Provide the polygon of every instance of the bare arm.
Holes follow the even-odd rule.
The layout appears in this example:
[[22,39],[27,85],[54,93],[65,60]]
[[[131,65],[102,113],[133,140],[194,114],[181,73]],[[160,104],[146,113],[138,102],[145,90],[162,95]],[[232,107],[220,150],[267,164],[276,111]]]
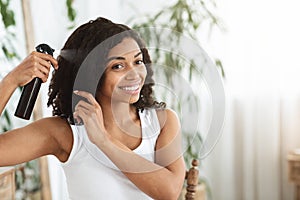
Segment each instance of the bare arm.
[[119,141],[111,137],[106,131],[103,123],[103,119],[101,107],[99,105],[92,95],[85,92],[79,92],[78,94],[88,99],[89,103],[84,103],[77,107],[74,116],[82,119],[85,125],[90,140],[97,145],[124,174],[141,190],[150,196],[155,199],[177,199],[182,188],[185,174],[185,167],[182,156],[181,147],[180,127],[178,119],[175,113],[169,110],[165,110],[165,123],[162,129],[156,145],[155,163],[148,160],[135,153]]
[[58,117],[52,117],[39,120],[28,125],[22,128],[17,129],[6,132],[0,135],[0,166],[8,166],[17,164],[32,160],[41,156],[50,154],[54,155],[62,161],[66,161],[71,150],[72,142],[72,135],[71,130],[69,126],[66,121]]
[[1,99],[0,97],[0,117],[2,113],[8,101],[15,90],[18,86],[19,85],[15,84],[11,81],[9,76],[7,76],[1,81],[0,82],[0,93],[2,97]]
[[136,154],[124,145],[117,141],[110,139],[109,142],[97,143],[96,144],[122,171],[138,188],[150,196],[155,199],[177,199],[181,191],[185,174],[185,167],[181,151],[181,143],[179,123],[175,114],[171,110],[166,110],[166,121],[164,126],[157,141],[155,159],[155,163],[149,161]]
[[28,83],[35,77],[40,77],[44,83],[47,79],[49,74],[50,68],[50,62],[57,70],[57,62],[52,56],[45,54],[37,52],[33,52],[26,58],[15,68],[0,81],[0,96],[1,94],[0,103],[0,115],[1,115],[9,99],[17,87],[22,86]]

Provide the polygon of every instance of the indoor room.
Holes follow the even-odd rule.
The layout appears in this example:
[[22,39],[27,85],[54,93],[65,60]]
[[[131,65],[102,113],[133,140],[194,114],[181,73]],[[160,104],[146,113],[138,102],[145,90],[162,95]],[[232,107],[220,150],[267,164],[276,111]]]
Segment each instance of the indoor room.
[[[300,90],[299,83],[300,65],[298,61],[300,29],[298,25],[300,3],[296,0],[278,1],[264,0],[260,1],[232,0],[173,0],[169,1],[97,0],[0,0],[1,21],[0,32],[0,200],[134,199],[260,200],[300,200]],[[152,152],[139,152],[147,143]],[[25,98],[25,86],[33,84]],[[115,184],[121,178],[126,187]],[[113,118],[115,124],[109,124],[107,117]],[[110,110],[105,108],[106,103],[112,106]],[[105,68],[92,68],[105,64]],[[122,115],[131,119],[119,119]],[[134,134],[119,135],[119,132]],[[109,168],[108,174],[102,168]],[[147,136],[152,131],[155,135]],[[32,92],[35,86],[37,93]]]

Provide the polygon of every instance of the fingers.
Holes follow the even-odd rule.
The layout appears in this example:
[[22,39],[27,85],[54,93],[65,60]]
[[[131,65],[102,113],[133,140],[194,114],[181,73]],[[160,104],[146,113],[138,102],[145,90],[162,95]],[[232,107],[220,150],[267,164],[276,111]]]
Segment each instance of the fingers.
[[48,78],[50,72],[51,64],[49,62],[42,59],[38,58],[38,64],[35,66],[37,67],[35,75],[43,80],[43,82],[46,82]]
[[49,63],[49,61],[56,70],[58,69],[58,64],[57,60],[52,57],[51,55],[47,54],[34,51],[33,53],[32,51],[32,55],[34,55],[38,57],[39,59],[40,57],[40,63],[47,67],[48,67],[52,66],[45,63]]
[[38,68],[45,74],[47,74],[48,73],[52,65],[57,71],[58,67],[58,62],[50,55],[42,53],[36,52],[32,52],[32,58],[33,62],[37,63],[42,68]]
[[77,105],[75,107],[75,111],[80,110],[81,110],[85,113],[87,114],[96,109],[95,108],[95,107],[88,103],[82,100],[80,101],[79,101]]
[[29,57],[30,57],[29,60],[31,66],[33,66],[32,71],[32,78],[35,77],[41,78],[43,82],[46,82],[49,76],[49,74],[51,66],[52,66],[56,69],[58,69],[58,64],[56,60],[50,55],[38,52],[32,52]]
[[47,80],[49,75],[49,73],[46,74],[40,71],[38,71],[35,73],[35,77],[37,77],[41,79],[43,83],[44,81],[44,84]]
[[75,90],[74,93],[75,94],[83,97],[87,99],[88,101],[89,102],[93,105],[98,105],[98,103],[92,94],[84,91],[81,91]]
[[82,100],[78,102],[76,106],[75,105],[75,110],[73,114],[74,118],[79,122],[87,120],[90,118],[94,118],[94,117],[98,116],[99,113],[101,113],[101,107],[93,96],[93,95],[87,92],[83,91],[79,91],[75,90],[74,93],[79,96],[83,97],[88,100],[86,101]]
[[46,82],[49,76],[50,70],[52,65],[55,69],[58,69],[58,62],[50,55],[34,51],[30,54],[17,66],[7,75],[13,77],[11,84],[13,84],[17,87],[18,86],[23,86],[30,82],[33,78],[37,77],[41,79],[44,82]]
[[81,110],[76,110],[73,114],[73,116],[75,120],[75,122],[79,124],[83,123],[83,120],[86,119],[87,115],[86,117],[86,113],[85,113]]

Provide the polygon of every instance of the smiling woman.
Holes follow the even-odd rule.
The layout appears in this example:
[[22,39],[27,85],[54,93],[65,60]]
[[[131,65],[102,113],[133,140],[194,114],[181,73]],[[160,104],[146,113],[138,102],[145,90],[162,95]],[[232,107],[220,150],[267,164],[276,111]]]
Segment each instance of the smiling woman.
[[49,72],[49,61],[56,67],[50,84],[48,105],[53,107],[53,117],[41,119],[26,126],[0,135],[0,166],[18,164],[45,155],[53,154],[61,161],[67,180],[70,199],[178,199],[184,180],[185,170],[181,149],[180,126],[176,113],[169,109],[165,109],[165,104],[155,101],[152,89],[154,82],[152,78],[151,60],[142,40],[138,34],[125,25],[114,23],[104,18],[98,18],[77,28],[68,39],[56,61],[52,56],[37,53],[33,53],[3,79],[0,85],[0,92],[3,97],[0,103],[0,111],[4,107],[14,89],[37,76],[46,80]]
[[115,101],[119,93],[124,94],[119,98],[123,100],[126,93],[129,99],[125,103],[134,103],[138,101],[140,91],[143,85],[147,74],[146,67],[143,62],[143,57],[142,53],[139,48],[138,44],[132,39],[128,38],[124,38],[121,42],[109,51],[108,58],[107,66],[105,70],[103,83],[98,93],[97,97],[100,99],[106,96],[110,99],[112,96]]

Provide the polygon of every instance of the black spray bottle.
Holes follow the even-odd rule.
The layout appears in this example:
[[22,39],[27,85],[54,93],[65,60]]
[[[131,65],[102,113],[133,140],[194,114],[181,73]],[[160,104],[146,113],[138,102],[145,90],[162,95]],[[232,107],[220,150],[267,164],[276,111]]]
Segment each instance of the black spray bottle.
[[[30,117],[32,113],[40,88],[42,81],[41,79],[36,77],[30,82],[24,86],[17,108],[14,115],[20,118],[28,120]],[[45,44],[41,44],[36,47],[36,51],[47,54],[53,56],[54,49],[52,49],[49,45]]]

